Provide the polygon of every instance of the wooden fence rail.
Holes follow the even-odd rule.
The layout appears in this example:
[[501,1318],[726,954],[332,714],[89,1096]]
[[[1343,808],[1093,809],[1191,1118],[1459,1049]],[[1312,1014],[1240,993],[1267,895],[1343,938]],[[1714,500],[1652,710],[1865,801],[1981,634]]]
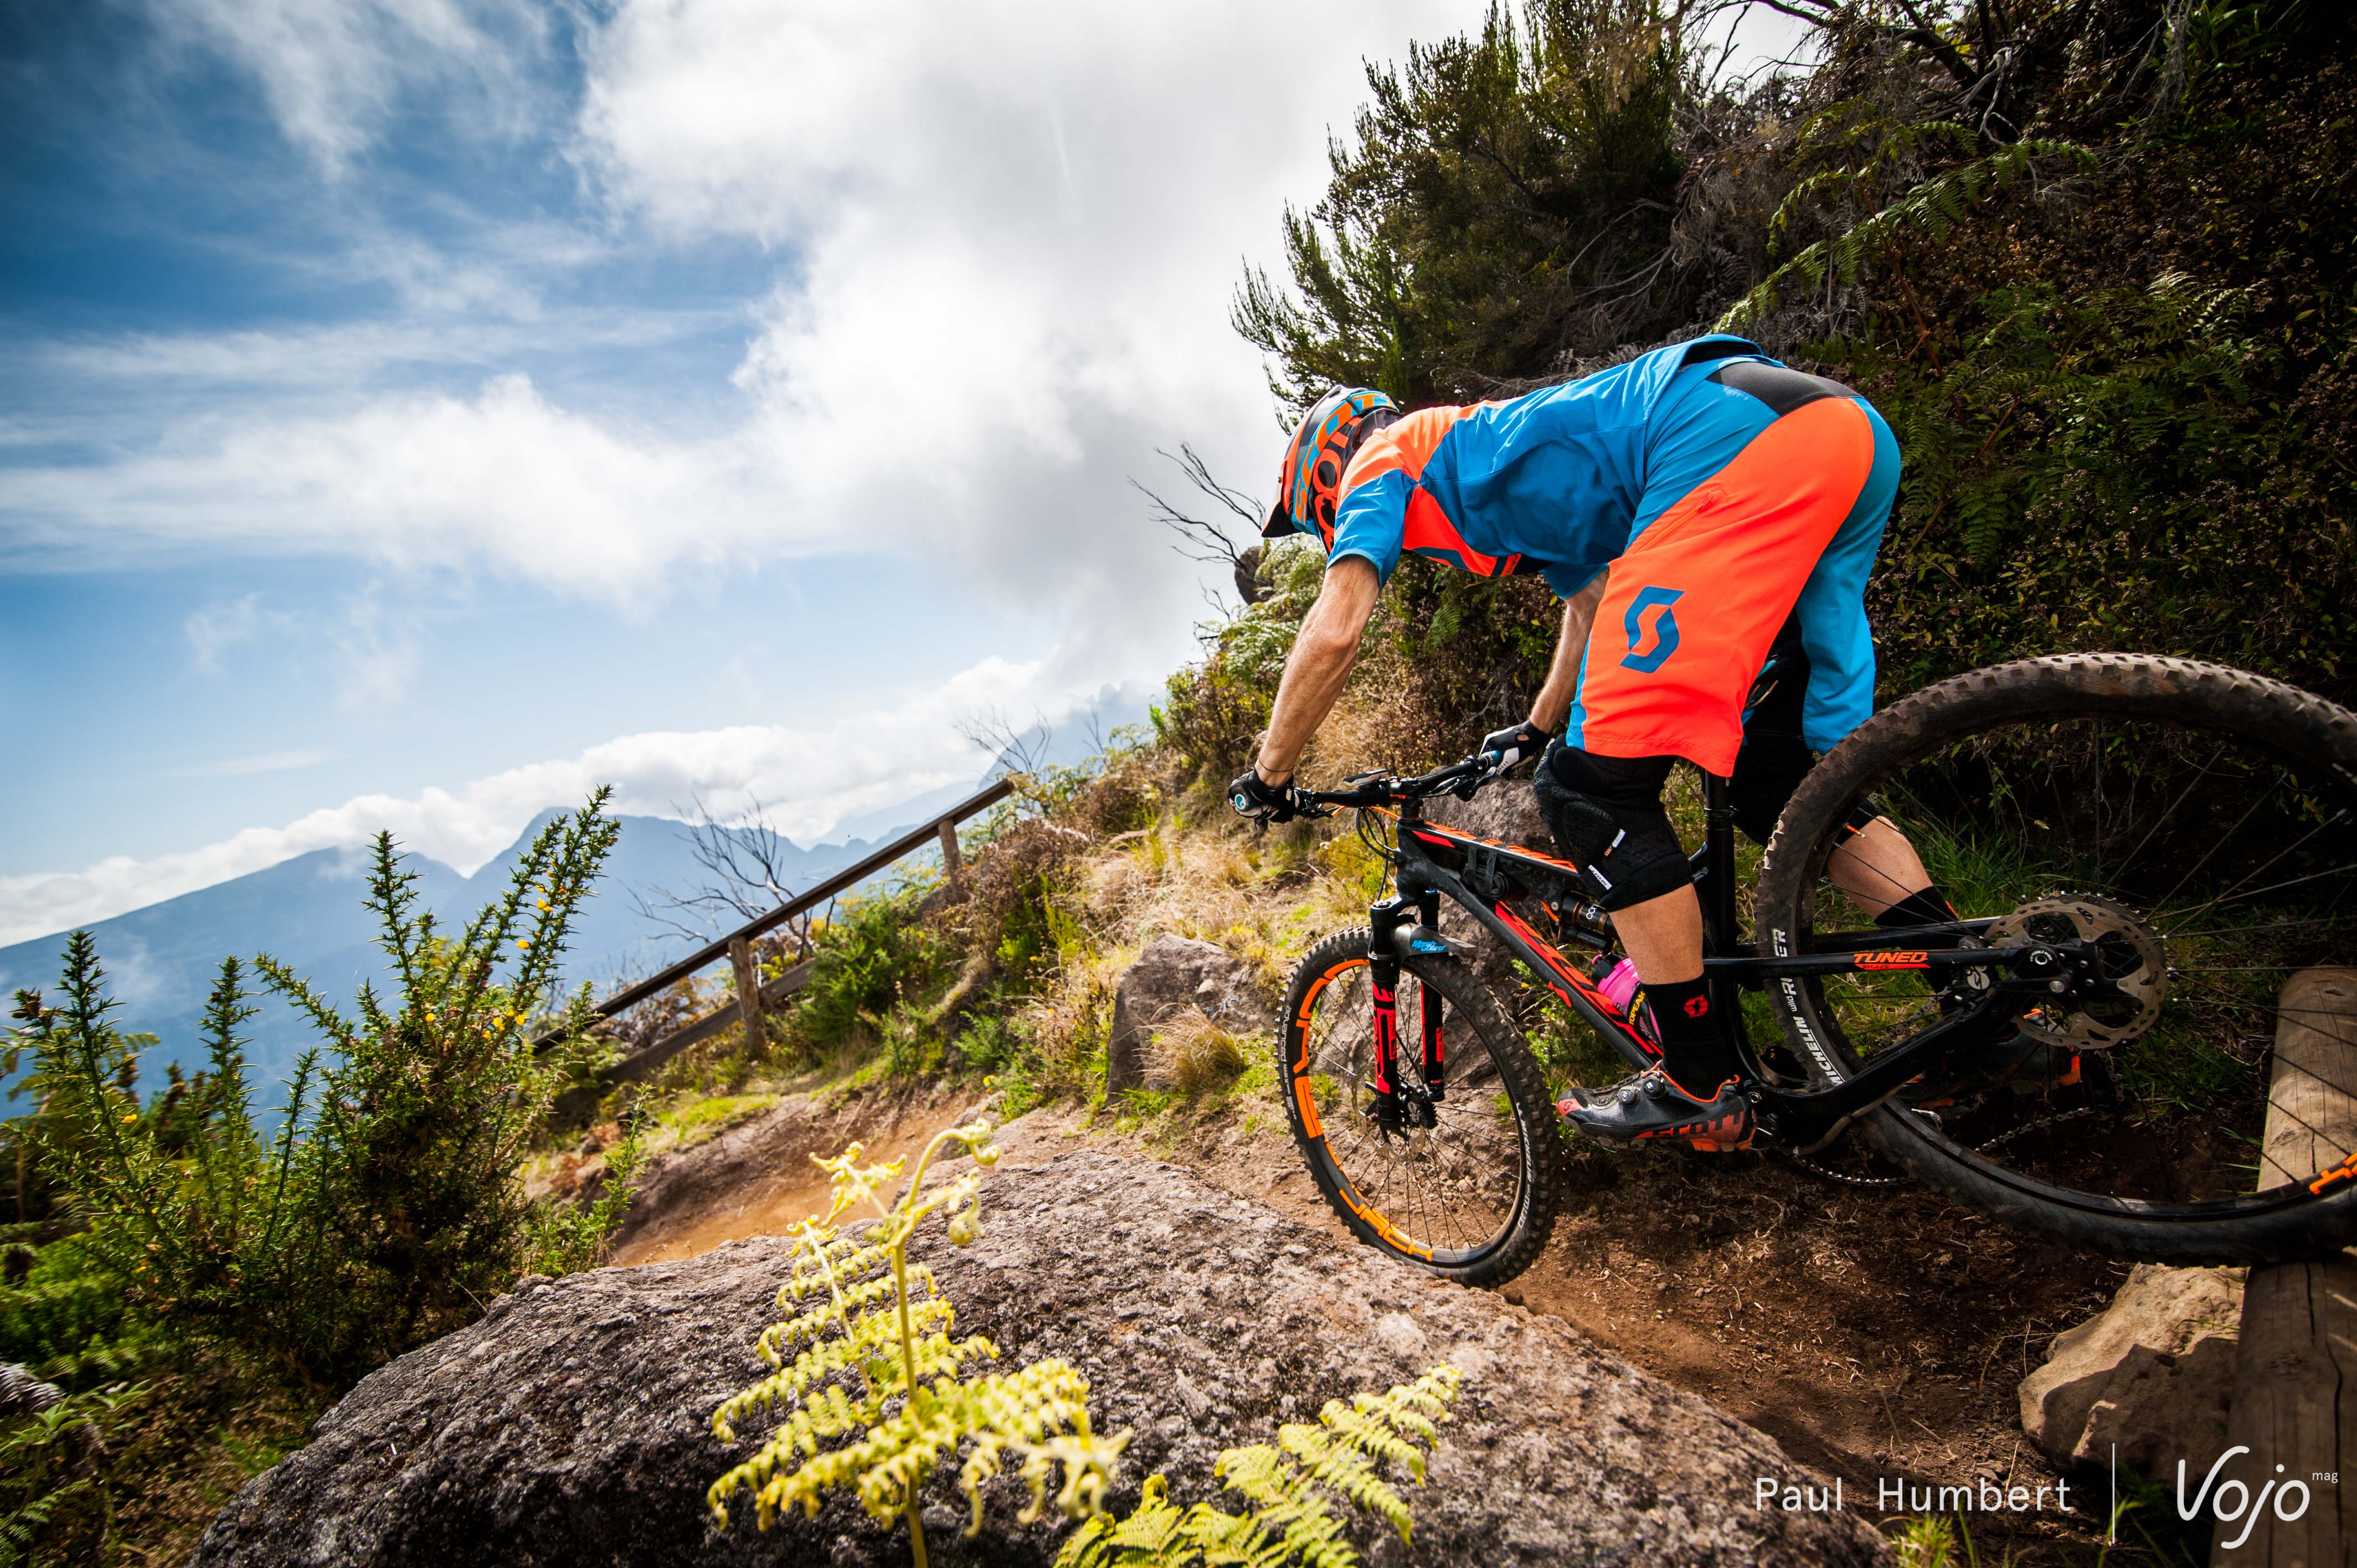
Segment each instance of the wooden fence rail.
[[[962,893],[963,871],[955,839],[956,825],[1009,797],[1014,785],[1003,778],[834,875],[654,974],[606,998],[595,1008],[598,1017],[611,1018],[719,961],[729,960],[737,971],[738,998],[631,1054],[609,1070],[608,1079],[625,1080],[642,1077],[688,1047],[718,1033],[741,1020],[743,997],[753,989],[752,940],[813,908],[930,843],[940,844],[951,888]],[[813,964],[808,960],[759,987],[755,1026],[761,1008],[773,1006],[807,983]],[[536,1050],[547,1050],[564,1036],[554,1030],[534,1041]],[[581,1091],[574,1090],[559,1104],[560,1114],[574,1105]]]

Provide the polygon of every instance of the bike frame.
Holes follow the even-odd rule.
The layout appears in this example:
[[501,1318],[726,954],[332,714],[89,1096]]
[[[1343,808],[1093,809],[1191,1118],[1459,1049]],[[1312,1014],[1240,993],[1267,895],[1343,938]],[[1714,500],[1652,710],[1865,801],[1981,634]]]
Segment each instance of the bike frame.
[[[1693,857],[1706,929],[1705,970],[1716,1005],[1729,1009],[1759,1130],[1775,1142],[1803,1149],[1818,1147],[1920,1075],[1936,1074],[1958,1055],[2013,1029],[2015,1019],[2085,960],[2075,941],[2003,947],[1954,946],[1958,935],[1977,935],[1994,921],[1835,933],[1808,954],[1747,954],[1738,929],[1734,821],[1727,779],[1704,775],[1705,843]],[[1364,799],[1367,789],[1319,798],[1333,803],[1396,811],[1396,893],[1370,908],[1378,1092],[1389,1100],[1391,1081],[1409,1079],[1396,1069],[1395,994],[1400,960],[1407,952],[1447,948],[1438,935],[1440,899],[1458,904],[1580,1018],[1640,1068],[1660,1059],[1659,1048],[1629,1026],[1584,971],[1507,907],[1512,898],[1536,897],[1557,908],[1585,906],[1586,921],[1566,929],[1598,950],[1609,945],[1576,864],[1426,820],[1421,807],[1426,794],[1468,792],[1491,779],[1469,761],[1420,780],[1389,780],[1383,807]],[[1824,975],[1918,970],[1944,988],[1961,980],[1969,1001],[1854,1071],[1813,1036],[1803,1041],[1830,1088],[1802,1093],[1778,1088],[1763,1072],[1741,1023],[1738,990],[1776,985],[1786,993]],[[1423,1024],[1429,1089],[1439,1090],[1440,1021],[1428,1014]]]

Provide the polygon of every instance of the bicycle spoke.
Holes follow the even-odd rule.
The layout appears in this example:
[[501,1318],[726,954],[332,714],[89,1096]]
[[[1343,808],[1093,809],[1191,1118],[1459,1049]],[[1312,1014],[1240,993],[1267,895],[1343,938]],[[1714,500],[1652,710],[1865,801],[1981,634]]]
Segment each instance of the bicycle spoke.
[[2186,918],[2220,907],[2307,885],[2329,876],[2344,875],[2357,871],[2357,862],[2305,875],[2231,897],[2222,896],[2189,911]]
[[[2314,1134],[2276,1089],[2277,1028],[2298,1022],[2345,1044],[2357,1033],[2344,1010],[2280,993],[2304,970],[2357,963],[2357,801],[2348,766],[2305,762],[2297,746],[2247,736],[2226,721],[2202,731],[2113,709],[2115,674],[2086,677],[2086,711],[2060,718],[2018,718],[1977,706],[1936,741],[1848,787],[1883,804],[1957,908],[1985,922],[1977,942],[2050,942],[2081,977],[2053,1000],[2023,992],[2018,1029],[1952,1058],[1937,1078],[1903,1088],[1893,1107],[1936,1110],[1938,1120],[1904,1116],[1895,1123],[1969,1169],[2009,1173],[2110,1204],[2220,1203],[2249,1193],[2259,1180],[2260,1147],[2269,1123]],[[1964,993],[1943,999],[1929,974],[1830,975],[1807,983],[1805,1017],[1839,1057],[1859,1065],[1920,1034],[1929,1013],[1956,1007]],[[1783,918],[1835,938],[1835,904],[1821,882]],[[1804,829],[1816,845],[1848,842],[1829,811]],[[1880,866],[1845,877],[1859,886],[1900,889]],[[2048,692],[2070,678],[2040,671],[2020,677]],[[2297,1065],[2325,1079],[2341,1069],[2310,1059]],[[2172,671],[2155,689],[2173,693],[2188,677]]]
[[2147,831],[2126,859],[2126,864],[2133,865],[2162,826],[2174,816],[2176,811],[2214,768],[2217,762],[2222,757],[2230,743],[2222,742],[2212,757],[2211,761],[2188,780],[2185,788]]

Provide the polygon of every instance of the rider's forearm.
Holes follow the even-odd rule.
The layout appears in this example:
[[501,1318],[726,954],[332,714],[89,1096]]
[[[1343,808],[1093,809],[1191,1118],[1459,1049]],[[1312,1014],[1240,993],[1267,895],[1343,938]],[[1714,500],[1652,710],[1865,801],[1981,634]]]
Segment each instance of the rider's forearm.
[[1372,565],[1353,555],[1331,564],[1318,597],[1304,619],[1287,660],[1256,763],[1262,778],[1275,783],[1290,778],[1302,750],[1338,699],[1356,661],[1361,636],[1381,588]]
[[1594,580],[1566,602],[1561,634],[1545,682],[1534,701],[1530,716],[1532,724],[1549,734],[1559,734],[1577,688],[1579,672],[1593,617],[1605,590],[1607,575],[1599,572]]

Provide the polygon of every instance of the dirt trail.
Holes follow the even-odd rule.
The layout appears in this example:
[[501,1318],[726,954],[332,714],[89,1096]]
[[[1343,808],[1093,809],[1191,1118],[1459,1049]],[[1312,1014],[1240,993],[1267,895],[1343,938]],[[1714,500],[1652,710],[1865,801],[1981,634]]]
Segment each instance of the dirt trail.
[[[2125,1269],[2016,1236],[1920,1189],[1844,1187],[1763,1161],[1708,1162],[1663,1150],[1615,1159],[1583,1156],[1549,1249],[1503,1295],[1568,1323],[1591,1339],[1772,1435],[1794,1457],[1841,1477],[1870,1501],[1879,1479],[2040,1486],[2055,1477],[2018,1430],[2015,1389],[2054,1333],[2100,1308]],[[971,1109],[972,1092],[936,1089],[888,1096],[795,1096],[760,1120],[667,1162],[635,1208],[616,1261],[631,1264],[694,1256],[726,1240],[776,1232],[823,1201],[824,1185],[807,1160],[858,1138],[885,1157],[911,1151]],[[1006,1125],[996,1141],[1019,1164],[1077,1147],[1171,1161],[1217,1187],[1313,1227],[1341,1248],[1356,1245],[1320,1197],[1281,1124],[1253,1127],[1232,1111],[1144,1142],[1068,1107],[1043,1107]],[[2013,1525],[1975,1522],[1975,1537],[2026,1563],[2060,1561],[2063,1546],[2101,1538],[2092,1512],[2074,1521],[2048,1514]]]
[[625,1267],[698,1256],[731,1240],[788,1232],[795,1220],[824,1211],[829,1178],[812,1163],[812,1155],[834,1155],[856,1140],[870,1158],[880,1161],[917,1153],[937,1133],[967,1118],[978,1091],[934,1085],[908,1090],[847,1094],[822,1091],[787,1096],[768,1112],[693,1148],[663,1155],[649,1172],[617,1238],[612,1262]]

